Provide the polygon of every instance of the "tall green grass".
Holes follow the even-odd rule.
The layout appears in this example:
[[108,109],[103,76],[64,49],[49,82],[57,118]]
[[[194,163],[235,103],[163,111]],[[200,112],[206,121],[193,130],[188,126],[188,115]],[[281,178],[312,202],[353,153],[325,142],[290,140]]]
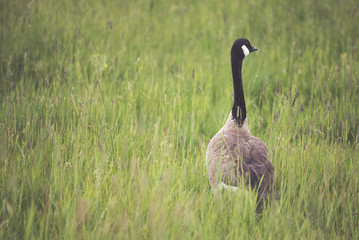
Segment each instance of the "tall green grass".
[[[355,0],[329,1],[200,1],[20,1],[1,0],[0,5],[0,103],[1,214],[0,233],[1,239],[79,239],[117,238],[122,239],[245,239],[359,238],[359,196],[358,179],[359,157],[359,9]],[[259,50],[244,60],[243,75],[250,131],[267,143],[275,170],[275,191],[279,193],[279,199],[269,202],[260,215],[256,214],[256,195],[250,191],[213,195],[209,187],[205,161],[205,151],[210,138],[218,131],[226,119],[231,108],[233,90],[230,63],[230,49],[235,38],[247,37]]]

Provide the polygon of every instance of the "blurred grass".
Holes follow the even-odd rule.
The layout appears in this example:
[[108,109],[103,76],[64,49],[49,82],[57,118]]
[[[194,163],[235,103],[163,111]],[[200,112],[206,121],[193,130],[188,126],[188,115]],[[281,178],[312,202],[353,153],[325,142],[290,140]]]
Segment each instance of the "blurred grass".
[[[359,195],[358,187],[359,147],[359,57],[359,10],[356,1],[237,1],[184,1],[180,2],[164,1],[20,1],[1,0],[0,5],[0,78],[1,224],[0,235],[2,239],[27,238],[175,238],[235,238],[287,239],[292,238],[336,238],[357,239]],[[243,72],[250,131],[268,144],[275,169],[275,190],[280,193],[280,199],[269,204],[260,216],[255,214],[255,194],[247,190],[237,194],[225,193],[221,196],[214,196],[209,189],[205,160],[205,152],[209,139],[218,131],[232,107],[232,85],[229,53],[233,40],[246,36],[259,51],[245,59]]]

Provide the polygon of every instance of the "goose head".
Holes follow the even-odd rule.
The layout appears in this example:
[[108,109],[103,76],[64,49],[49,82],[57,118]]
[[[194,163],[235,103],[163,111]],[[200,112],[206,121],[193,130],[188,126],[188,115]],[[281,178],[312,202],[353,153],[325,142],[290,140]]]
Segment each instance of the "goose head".
[[237,39],[234,43],[231,50],[231,54],[232,60],[242,60],[252,52],[256,51],[258,49],[250,44],[249,40],[244,38],[239,38],[241,39]]

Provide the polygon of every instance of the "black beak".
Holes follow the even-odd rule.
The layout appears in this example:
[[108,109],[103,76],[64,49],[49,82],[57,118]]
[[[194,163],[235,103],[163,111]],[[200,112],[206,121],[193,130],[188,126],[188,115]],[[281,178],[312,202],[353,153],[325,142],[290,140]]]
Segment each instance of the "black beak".
[[252,46],[251,47],[250,52],[253,52],[258,50],[256,47]]

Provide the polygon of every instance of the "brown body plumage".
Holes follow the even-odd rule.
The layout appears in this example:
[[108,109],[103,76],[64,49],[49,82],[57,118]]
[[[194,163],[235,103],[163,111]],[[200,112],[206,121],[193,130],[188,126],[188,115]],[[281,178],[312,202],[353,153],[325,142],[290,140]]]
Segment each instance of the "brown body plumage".
[[220,187],[219,182],[231,186],[237,186],[243,179],[247,185],[250,184],[253,189],[258,188],[258,196],[265,199],[273,183],[273,173],[274,169],[270,161],[268,148],[262,140],[254,136],[249,132],[247,122],[244,122],[243,126],[239,127],[230,115],[222,129],[212,138],[208,146],[206,154],[207,158],[207,164],[210,184],[212,188]]
[[[273,183],[273,174],[274,168],[270,161],[268,148],[262,140],[252,135],[249,130],[246,115],[242,83],[241,72],[242,61],[251,51],[247,49],[258,50],[251,46],[248,40],[244,39],[238,39],[232,47],[232,67],[235,95],[235,99],[232,111],[223,127],[211,140],[208,146],[206,154],[207,165],[209,177],[209,181],[212,188],[231,187],[237,187],[243,180],[246,185],[250,185],[254,189],[258,189],[258,196],[262,199],[266,199],[268,194],[271,190]],[[245,43],[247,50],[241,45]],[[243,49],[243,52],[237,50],[239,48]]]

